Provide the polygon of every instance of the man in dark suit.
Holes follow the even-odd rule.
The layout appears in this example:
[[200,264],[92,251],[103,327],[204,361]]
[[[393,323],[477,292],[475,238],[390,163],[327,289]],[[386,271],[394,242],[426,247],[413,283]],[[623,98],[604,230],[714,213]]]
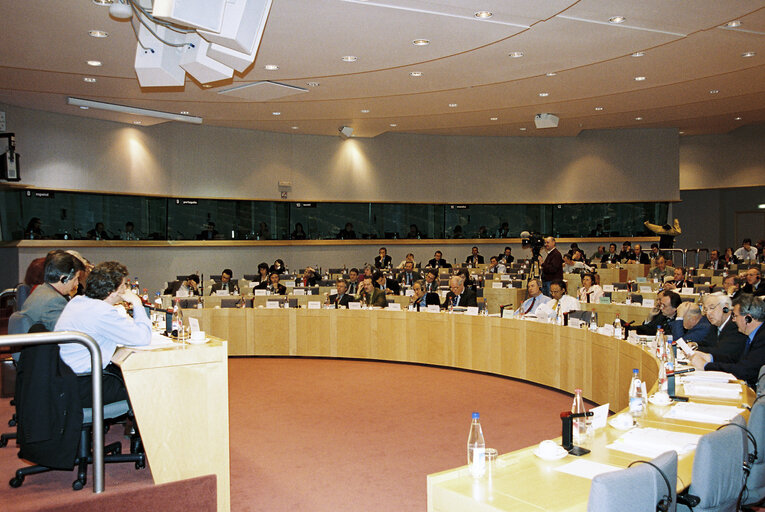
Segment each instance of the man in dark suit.
[[623,243],[622,249],[618,256],[620,262],[625,263],[629,261],[634,259],[634,253],[632,249],[630,240]]
[[356,268],[351,268],[349,271],[349,277],[347,283],[347,292],[351,295],[357,295],[359,291],[360,285],[358,281],[359,275],[359,270]]
[[655,335],[660,327],[667,334],[672,334],[673,323],[676,319],[677,313],[677,309],[682,302],[680,295],[671,291],[662,291],[657,294],[657,313],[643,324],[633,328],[638,335]]
[[437,293],[439,289],[440,283],[439,276],[439,272],[437,268],[432,268],[428,270],[425,276],[424,283],[424,288],[425,292],[430,293]]
[[679,266],[674,268],[672,281],[674,288],[678,289],[685,288],[693,288],[693,282],[686,279],[685,270],[683,267]]
[[375,288],[371,277],[365,276],[361,285],[361,290],[358,297],[360,302],[368,306],[383,307],[387,307],[387,300],[385,294],[382,290]]
[[706,337],[698,343],[698,350],[712,355],[713,359],[718,359],[718,356],[727,357],[736,360],[740,357],[746,345],[747,337],[739,331],[737,326],[731,319],[733,307],[731,298],[724,293],[708,294],[704,299],[704,308],[706,317],[713,327]]
[[392,265],[392,261],[391,257],[387,254],[387,250],[384,246],[379,249],[379,255],[375,257],[375,264],[374,262],[375,267],[379,269],[390,268]]
[[347,307],[349,302],[353,300],[353,296],[347,293],[347,282],[342,278],[337,280],[336,287],[337,293],[329,296],[328,301],[329,304],[334,306],[336,309],[340,307]]
[[617,246],[613,242],[609,246],[609,252],[605,254],[601,258],[601,263],[619,263],[619,255],[616,251]]
[[464,307],[477,306],[477,301],[475,293],[470,289],[465,287],[463,279],[459,276],[453,276],[450,280],[450,291],[448,292],[444,302],[441,308],[458,307]]
[[484,257],[479,254],[478,246],[473,246],[471,250],[471,254],[466,259],[465,263],[470,266],[475,268],[479,264],[484,264]]
[[551,282],[555,280],[563,280],[563,260],[562,255],[556,247],[555,237],[545,237],[544,242],[545,249],[548,251],[546,258],[542,259],[541,255],[538,257],[541,264],[541,277],[543,284],[543,293],[549,297],[549,287]]
[[426,292],[424,287],[425,283],[424,280],[417,280],[412,287],[413,293],[410,300],[410,304],[418,309],[425,308],[430,305],[436,305],[440,306],[440,300],[437,293],[430,292]]
[[514,256],[512,256],[512,250],[510,246],[506,246],[503,253],[498,256],[498,262],[508,267],[514,260]]
[[704,269],[721,270],[726,267],[726,263],[719,258],[720,254],[718,250],[711,250],[709,256],[709,260],[704,263],[703,267]]
[[414,263],[411,261],[407,261],[404,266],[404,271],[399,275],[399,279],[400,285],[411,286],[417,281],[422,279],[421,273],[414,271]]
[[227,268],[222,271],[221,278],[220,282],[217,282],[212,285],[210,295],[216,295],[218,291],[225,291],[229,294],[239,294],[238,286],[232,281],[233,274],[232,270]]
[[379,271],[375,271],[373,275],[373,280],[386,295],[391,294],[396,295],[400,295],[400,285],[394,280],[387,278],[385,274]]
[[434,254],[434,258],[429,261],[428,266],[432,268],[451,268],[451,264],[448,263],[442,256],[442,252],[438,249]]
[[317,286],[320,280],[315,271],[312,267],[307,267],[304,271],[303,276],[296,281],[296,286],[309,287]]
[[703,315],[699,306],[691,302],[683,302],[678,308],[676,322],[680,322],[678,326],[673,325],[672,335],[680,334],[683,339],[687,342],[694,342],[698,343],[705,339],[714,329],[707,318]]
[[648,254],[642,251],[642,246],[639,244],[635,244],[633,251],[633,259],[629,261],[633,261],[636,263],[650,265],[650,258]]
[[750,387],[755,388],[760,368],[765,364],[765,328],[761,328],[765,320],[765,300],[761,297],[756,297],[750,294],[743,294],[733,302],[733,312],[732,319],[740,332],[747,336],[746,345],[741,355],[737,358],[724,354],[714,357],[710,354],[699,352],[694,353],[691,359],[693,366],[700,370],[722,371],[731,373],[738,379],[746,381]]
[[765,296],[765,283],[762,282],[760,269],[755,268],[751,268],[747,271],[746,278],[746,284],[742,287],[742,292],[754,295],[755,296]]

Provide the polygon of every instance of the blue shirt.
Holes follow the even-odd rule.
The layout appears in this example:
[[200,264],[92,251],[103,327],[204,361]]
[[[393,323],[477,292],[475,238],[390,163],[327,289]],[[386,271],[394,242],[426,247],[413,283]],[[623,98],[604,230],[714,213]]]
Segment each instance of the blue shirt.
[[521,306],[518,310],[522,314],[535,314],[536,310],[539,305],[550,301],[551,298],[543,294],[538,295],[538,296],[530,298],[523,302]]
[[[101,350],[103,368],[109,363],[118,345],[130,345],[134,346],[149,345],[151,341],[151,322],[143,307],[134,309],[132,318],[121,313],[113,306],[104,301],[83,296],[77,296],[70,301],[64,309],[55,326],[56,331],[68,330],[81,332],[90,336],[97,342]],[[90,353],[85,346],[77,343],[67,343],[60,346],[61,359],[77,374],[91,371]]]

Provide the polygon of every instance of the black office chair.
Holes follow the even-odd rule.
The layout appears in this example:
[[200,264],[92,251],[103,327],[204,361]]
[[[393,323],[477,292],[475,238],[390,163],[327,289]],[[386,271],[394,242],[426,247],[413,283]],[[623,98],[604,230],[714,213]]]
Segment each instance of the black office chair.
[[[27,316],[19,311],[12,313],[8,321],[8,334],[27,334],[32,325],[32,320]],[[0,435],[0,447],[5,447],[9,440],[17,438],[17,432],[8,432]],[[15,427],[17,423],[17,416],[15,411],[8,423],[9,427]],[[12,354],[14,365],[18,362],[19,352]],[[15,407],[15,400],[11,400],[11,405]]]
[[[79,396],[77,377],[68,365],[61,360],[58,345],[47,344],[23,347],[18,363],[16,394],[16,408],[18,416],[17,441],[19,445],[19,457],[37,464],[18,469],[9,482],[10,487],[16,488],[22,485],[26,476],[54,470],[70,471],[77,465],[78,475],[72,486],[74,490],[81,490],[87,482],[87,466],[93,462],[91,441],[92,437],[92,408],[82,408]],[[146,460],[138,432],[131,436],[130,454],[121,454],[121,442],[112,443],[104,448],[104,463],[133,462],[136,469],[145,468]],[[104,420],[111,423],[128,416],[131,412],[127,400],[104,404]],[[44,332],[41,324],[35,324],[29,332]],[[120,378],[115,375],[104,373],[111,378]]]

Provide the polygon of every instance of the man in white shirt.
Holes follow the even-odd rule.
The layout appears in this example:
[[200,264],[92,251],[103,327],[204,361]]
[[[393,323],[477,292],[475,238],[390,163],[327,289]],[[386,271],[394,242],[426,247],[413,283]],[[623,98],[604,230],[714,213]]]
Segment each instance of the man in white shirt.
[[552,300],[544,303],[539,306],[536,311],[536,316],[551,321],[560,316],[571,311],[581,310],[579,301],[573,297],[567,294],[567,287],[565,282],[561,280],[553,280],[550,285],[550,292]]
[[569,252],[563,255],[563,273],[585,272],[589,272],[593,269],[581,261],[574,261],[572,256]]
[[517,310],[521,315],[536,314],[537,309],[540,305],[550,301],[552,299],[542,293],[542,283],[540,279],[536,278],[533,278],[528,281],[527,288],[527,294],[528,298],[522,303],[521,307]]
[[506,266],[498,262],[497,257],[492,255],[490,258],[490,265],[486,272],[493,273],[506,273]]
[[735,251],[734,256],[742,262],[750,261],[751,262],[756,262],[757,254],[757,248],[752,246],[752,242],[750,238],[745,238],[742,242],[742,246]]
[[[111,373],[121,375],[118,366],[109,363],[118,345],[142,346],[151,344],[151,322],[146,313],[140,298],[127,288],[128,271],[125,266],[117,262],[105,262],[96,266],[88,277],[85,295],[75,297],[67,305],[56,323],[55,331],[80,331],[92,337],[100,346],[104,371],[103,388],[103,401],[107,403],[127,399],[127,394],[121,379],[110,378],[107,374]],[[63,361],[76,373],[91,372],[90,353],[83,345],[72,343],[60,345],[60,354]],[[84,405],[92,402],[90,376],[80,376],[79,381],[80,397]],[[133,318],[115,308],[116,304],[123,301],[129,303],[133,310]]]

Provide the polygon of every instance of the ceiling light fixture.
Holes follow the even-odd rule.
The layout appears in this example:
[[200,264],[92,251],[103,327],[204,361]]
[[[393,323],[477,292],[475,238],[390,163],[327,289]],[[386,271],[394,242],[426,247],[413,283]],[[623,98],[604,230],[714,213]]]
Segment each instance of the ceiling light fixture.
[[427,39],[416,39],[412,41],[412,44],[416,46],[426,46],[430,44],[430,41]]
[[526,127],[522,127],[521,126],[520,131],[525,131],[527,130]]
[[637,116],[639,117],[635,117],[636,122],[637,121],[639,121],[643,120],[643,117]]
[[141,125],[143,123],[140,121],[133,121],[133,124],[137,125]]
[[310,87],[318,87],[320,85],[319,82],[315,82],[311,81],[313,82],[307,82],[306,85]]
[[93,2],[95,5],[102,6],[109,6],[112,2],[112,0],[93,0]]
[[395,127],[399,126],[395,123],[392,123],[388,125],[391,127]]
[[719,92],[719,90],[715,89],[713,89],[708,92],[711,94],[718,94]]
[[509,55],[512,58],[520,58],[524,56],[524,53],[520,51],[516,51],[509,53]]
[[274,111],[273,113],[272,111],[272,115],[276,116],[280,116],[281,114],[282,113],[278,111]]
[[341,57],[341,60],[345,62],[355,62],[359,59],[355,56],[351,55],[348,55]]
[[102,62],[97,60],[88,60],[87,63],[89,66],[98,67],[102,66]]
[[739,121],[743,120],[742,119],[742,117],[738,116],[734,118],[734,120]]
[[67,104],[75,106],[86,106],[91,108],[137,115],[190,123],[197,124],[202,124],[203,118],[194,116],[188,116],[167,112],[140,108],[117,104],[96,101],[72,97],[67,97]]
[[489,11],[479,11],[474,13],[474,17],[481,19],[485,19],[489,18],[493,16],[493,13]]
[[109,34],[107,32],[100,30],[91,30],[87,33],[92,37],[99,38],[104,38],[108,37]]
[[269,64],[264,66],[264,69],[269,70],[277,70],[279,69],[279,65]]
[[645,53],[641,51],[637,52],[635,52],[631,54],[631,56],[637,58],[645,56]]
[[756,52],[752,51],[748,51],[743,53],[740,55],[744,58],[748,58],[752,57],[756,55]]
[[646,79],[646,77],[644,76],[637,76],[633,79],[636,81],[645,81]]
[[678,131],[679,135],[684,135],[685,133],[685,131],[679,131],[679,133]]
[[458,104],[456,103],[451,103],[448,105],[450,108],[454,108],[458,106]]
[[413,71],[408,74],[412,77],[420,77],[424,74],[422,72],[418,71]]
[[296,130],[300,127],[296,126],[292,126],[291,128],[292,130]]
[[371,111],[368,109],[361,109],[361,111],[359,112],[364,113],[368,113]]
[[598,106],[593,109],[596,111],[602,111],[604,108],[600,106]]
[[87,110],[90,108],[86,106],[80,106],[79,108],[83,110]]
[[539,95],[541,97],[545,97],[549,96],[549,93],[545,92],[540,92]]
[[550,72],[546,73],[547,78],[548,77],[552,77],[557,75],[557,73],[555,72]]
[[490,120],[493,121],[497,121],[498,119],[498,117],[490,117]]
[[609,19],[609,23],[616,24],[620,24],[625,22],[626,21],[626,17],[622,16],[614,16]]
[[96,78],[92,77],[84,77],[83,80],[84,82],[89,83],[94,83],[98,80]]
[[765,202],[764,204],[760,204],[758,205],[758,209],[765,209]]
[[180,114],[183,115],[189,115],[190,112],[186,111],[181,111]]
[[742,22],[738,20],[734,20],[729,22],[724,25],[727,28],[734,28],[738,27],[742,25]]

